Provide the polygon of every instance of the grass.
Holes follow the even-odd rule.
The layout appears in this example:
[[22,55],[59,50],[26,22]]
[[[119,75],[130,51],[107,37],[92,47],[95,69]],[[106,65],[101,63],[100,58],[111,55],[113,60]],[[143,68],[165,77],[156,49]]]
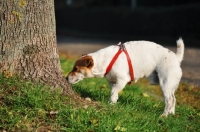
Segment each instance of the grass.
[[[72,100],[61,93],[61,89],[54,90],[46,86],[42,86],[38,84],[34,84],[30,81],[24,81],[17,77],[13,77],[7,78],[0,74],[0,131],[55,131],[78,132],[120,132],[124,131],[128,132],[143,131],[151,132],[156,131],[165,131],[170,132],[175,131],[179,132],[196,131],[196,132],[200,131],[200,109],[194,105],[199,105],[197,104],[183,103],[179,103],[176,108],[176,115],[171,115],[166,118],[161,118],[160,116],[164,107],[164,102],[150,94],[151,91],[145,85],[146,81],[142,80],[139,84],[135,84],[131,86],[127,86],[123,91],[121,91],[118,103],[114,105],[110,105],[108,102],[109,98],[109,88],[105,79],[98,79],[94,78],[85,80],[71,87],[82,97],[88,97],[95,101],[97,101],[101,107],[100,108],[89,106],[86,109],[81,106],[74,105]],[[180,86],[184,88],[188,96],[194,95],[192,99],[196,102],[199,102],[198,98],[200,94],[198,89],[196,92],[196,88],[190,85],[184,84]],[[63,73],[66,74],[71,70],[74,60],[67,59],[64,57],[61,58],[61,64],[63,69]],[[180,100],[182,95],[178,95],[177,100]],[[153,87],[152,90],[157,89]],[[159,93],[155,95],[159,95]]]

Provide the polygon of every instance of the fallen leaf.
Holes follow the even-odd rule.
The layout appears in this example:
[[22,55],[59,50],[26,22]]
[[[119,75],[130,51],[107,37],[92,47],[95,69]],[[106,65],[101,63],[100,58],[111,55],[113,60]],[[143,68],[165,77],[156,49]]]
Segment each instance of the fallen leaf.
[[91,102],[91,100],[88,96],[87,98],[86,96],[85,101],[87,101]]
[[127,131],[127,128],[118,126],[113,130],[118,131],[124,132]]
[[59,111],[50,111],[49,114],[50,119],[51,118],[55,117],[56,114],[57,116],[58,112]]
[[119,93],[119,95],[122,95],[124,93],[122,89]]
[[104,84],[99,88],[101,89],[105,89],[107,87],[106,84]]
[[146,93],[143,93],[141,94],[145,97],[151,97]]
[[58,111],[50,111],[50,115],[53,115],[58,114]]
[[99,123],[98,122],[98,120],[96,119],[90,119],[90,123],[93,124]]
[[159,104],[155,104],[152,106],[158,108],[159,106]]
[[119,126],[121,125],[120,121],[114,129],[115,131],[119,131],[123,132],[127,131],[127,128]]
[[13,76],[14,75],[10,72],[6,70],[3,71],[3,75],[5,78],[9,78]]

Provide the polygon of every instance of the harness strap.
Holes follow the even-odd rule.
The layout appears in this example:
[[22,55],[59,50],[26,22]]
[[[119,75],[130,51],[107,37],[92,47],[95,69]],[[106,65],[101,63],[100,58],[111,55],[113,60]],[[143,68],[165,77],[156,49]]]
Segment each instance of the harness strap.
[[129,67],[129,69],[131,80],[128,84],[130,85],[132,83],[130,82],[134,80],[134,75],[133,68],[130,57],[124,45],[125,44],[120,44],[118,45],[120,48],[111,61],[106,70],[105,76],[109,71],[110,71],[113,65],[121,53],[124,52],[126,56]]
[[115,55],[108,66],[106,70],[106,71],[105,75],[110,71],[113,65],[117,59],[120,54],[121,54],[122,50],[119,50]]
[[131,82],[134,81],[134,75],[133,68],[130,57],[126,49],[123,50],[126,55],[127,60],[129,67],[129,69],[131,80],[128,84],[131,85]]

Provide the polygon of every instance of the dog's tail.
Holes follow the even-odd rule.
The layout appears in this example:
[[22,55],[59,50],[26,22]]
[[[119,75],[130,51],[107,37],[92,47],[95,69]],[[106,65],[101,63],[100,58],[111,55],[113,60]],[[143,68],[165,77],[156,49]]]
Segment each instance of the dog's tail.
[[184,43],[182,39],[183,38],[179,38],[177,41],[177,49],[176,54],[179,61],[180,63],[183,59],[184,51]]

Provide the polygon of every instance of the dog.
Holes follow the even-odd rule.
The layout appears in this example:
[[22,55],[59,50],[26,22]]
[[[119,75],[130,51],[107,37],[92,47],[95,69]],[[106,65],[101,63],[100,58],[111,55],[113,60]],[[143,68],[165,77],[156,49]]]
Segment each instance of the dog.
[[[134,80],[136,83],[138,79],[145,77],[150,80],[150,84],[160,84],[163,93],[165,104],[164,113],[160,116],[168,116],[168,114],[175,114],[175,109],[176,99],[174,93],[177,88],[178,88],[179,84],[182,74],[182,70],[180,66],[183,59],[184,51],[184,43],[180,37],[177,41],[177,49],[176,53],[175,53],[164,47],[160,45],[153,42],[145,41],[130,41],[123,44],[130,60],[134,73]],[[96,77],[99,78],[105,77],[109,83],[111,90],[110,103],[116,103],[118,99],[118,93],[124,88],[127,83],[131,81],[130,71],[130,67],[127,61],[127,56],[123,51],[117,58],[109,71],[106,75],[106,70],[113,58],[119,50],[119,46],[113,45],[106,48],[101,49],[96,52],[85,55],[81,57],[76,61],[72,70],[66,77],[69,84],[74,84],[86,78]]]

